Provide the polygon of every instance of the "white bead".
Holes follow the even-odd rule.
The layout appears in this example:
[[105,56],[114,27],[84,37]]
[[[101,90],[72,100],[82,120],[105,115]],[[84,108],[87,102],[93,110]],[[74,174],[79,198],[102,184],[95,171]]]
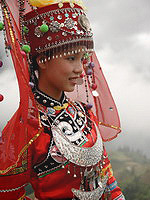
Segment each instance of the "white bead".
[[74,174],[73,177],[76,178],[77,176],[78,175]]

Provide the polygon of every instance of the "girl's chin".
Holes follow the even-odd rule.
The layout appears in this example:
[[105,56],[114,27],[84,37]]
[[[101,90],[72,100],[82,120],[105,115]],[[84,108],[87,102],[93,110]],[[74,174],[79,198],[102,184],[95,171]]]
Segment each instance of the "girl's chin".
[[65,89],[65,92],[73,92],[75,89],[75,85],[71,87]]

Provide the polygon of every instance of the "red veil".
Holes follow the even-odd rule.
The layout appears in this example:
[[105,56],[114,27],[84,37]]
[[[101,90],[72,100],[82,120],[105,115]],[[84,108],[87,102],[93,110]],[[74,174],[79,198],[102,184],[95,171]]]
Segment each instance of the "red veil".
[[[2,0],[2,7],[4,19],[6,34],[7,45],[11,46],[11,54],[18,81],[20,94],[20,104],[18,109],[12,118],[8,123],[4,129],[2,133],[2,140],[0,143],[0,174],[5,174],[13,171],[17,167],[23,165],[27,149],[38,137],[43,130],[40,124],[40,121],[38,117],[38,110],[36,106],[33,94],[31,88],[29,84],[29,70],[28,57],[26,56],[23,57],[20,47],[21,35],[20,30],[18,0]],[[93,103],[93,111],[97,117],[99,122],[99,126],[103,141],[107,141],[115,138],[120,131],[120,124],[118,115],[116,107],[105,79],[95,53],[94,53],[91,58],[95,65],[94,69],[95,83],[98,85],[96,90],[100,96],[94,97],[92,91],[88,85],[89,99],[90,103]],[[74,91],[73,93],[66,94],[72,99],[76,99],[86,103],[85,85],[78,86],[78,92]],[[28,13],[31,9],[25,0],[26,13],[27,11]]]
[[29,75],[27,57],[23,57],[21,51],[19,42],[21,38],[20,28],[19,21],[19,13],[18,4],[17,0],[6,0],[5,3],[2,0],[2,7],[6,32],[6,37],[7,45],[11,46],[11,50],[10,50],[15,70],[18,81],[20,96],[20,104],[18,109],[14,115],[8,123],[4,129],[2,133],[2,139],[0,143],[0,174],[4,174],[18,166],[18,162],[21,166],[25,159],[24,156],[28,147],[39,134],[42,130],[38,121],[38,114],[35,104],[33,95],[31,89],[29,85]]

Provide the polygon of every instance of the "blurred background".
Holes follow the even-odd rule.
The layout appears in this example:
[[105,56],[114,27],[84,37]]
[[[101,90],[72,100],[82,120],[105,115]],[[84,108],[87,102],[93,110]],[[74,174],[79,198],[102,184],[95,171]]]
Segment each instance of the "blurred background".
[[[150,200],[150,117],[150,26],[149,22],[150,16],[150,0],[120,0],[122,1],[114,0],[84,0],[88,10],[88,14],[94,34],[95,44],[95,48],[105,76],[119,111],[120,118],[121,122],[122,132],[115,140],[106,144],[112,162],[114,173],[120,185],[126,196],[127,200]],[[0,68],[0,94],[4,95],[4,101],[0,103],[0,132],[17,108],[19,103],[19,95],[17,83],[14,71],[12,66],[10,57],[7,58],[2,44],[3,38],[3,33],[0,31],[0,37],[1,41],[0,48],[0,60],[3,60],[3,68]]]
[[150,121],[150,44],[150,28],[149,24],[150,12],[149,13],[150,5],[150,0],[120,0],[122,1],[114,0],[95,0],[89,1],[85,0],[87,6],[90,19],[94,33],[95,41],[95,46],[98,58],[115,101],[119,112],[121,122],[122,132],[114,141],[107,143],[107,149],[108,149],[114,172],[114,174],[125,195],[127,200],[150,200]]

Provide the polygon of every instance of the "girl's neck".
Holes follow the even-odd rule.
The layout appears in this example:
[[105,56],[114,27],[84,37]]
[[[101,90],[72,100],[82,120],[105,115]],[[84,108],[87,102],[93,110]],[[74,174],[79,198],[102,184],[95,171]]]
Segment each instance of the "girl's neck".
[[62,93],[64,92],[61,91],[53,90],[47,87],[43,87],[39,84],[38,86],[39,90],[40,90],[49,96],[53,98],[58,101],[60,101],[61,97],[62,97]]

